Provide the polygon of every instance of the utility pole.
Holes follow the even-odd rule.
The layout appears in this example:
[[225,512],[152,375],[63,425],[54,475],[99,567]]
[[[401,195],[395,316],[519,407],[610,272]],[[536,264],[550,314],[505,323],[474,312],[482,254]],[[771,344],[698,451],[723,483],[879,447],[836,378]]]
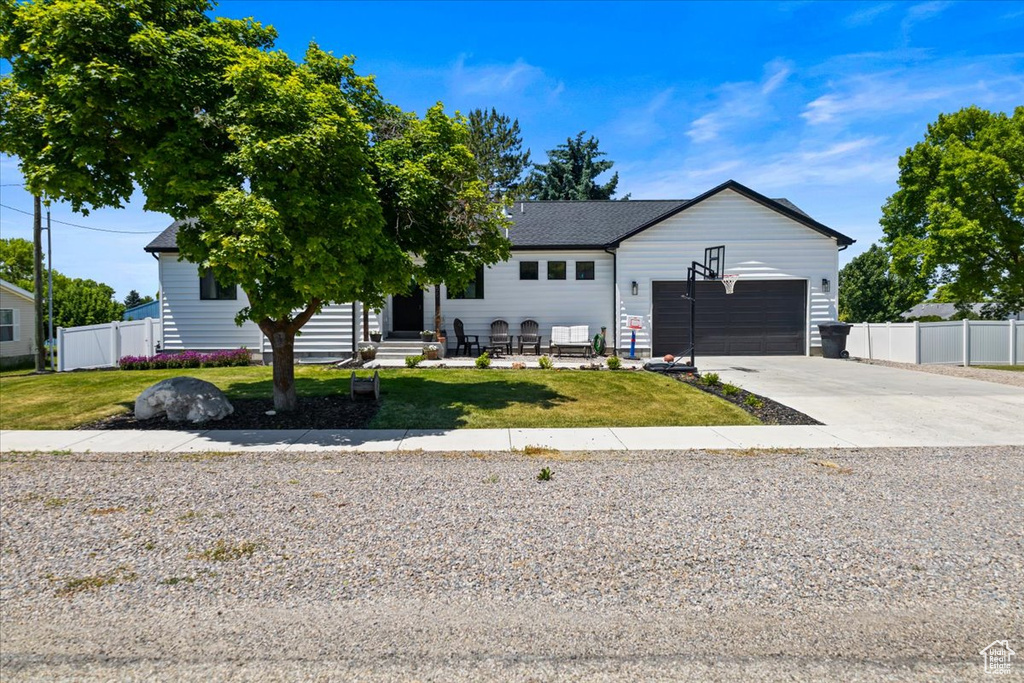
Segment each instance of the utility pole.
[[34,198],[33,230],[34,240],[34,297],[35,319],[35,342],[36,346],[35,361],[35,372],[44,372],[46,368],[46,357],[44,322],[42,256],[42,231],[41,198],[37,194]]

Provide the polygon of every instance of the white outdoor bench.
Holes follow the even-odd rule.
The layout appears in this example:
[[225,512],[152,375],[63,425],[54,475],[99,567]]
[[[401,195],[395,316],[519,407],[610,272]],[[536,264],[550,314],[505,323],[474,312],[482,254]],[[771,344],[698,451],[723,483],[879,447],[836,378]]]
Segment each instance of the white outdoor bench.
[[591,356],[591,340],[589,334],[589,326],[584,325],[576,326],[553,326],[551,336],[551,348],[560,358],[562,350],[581,350],[585,358]]

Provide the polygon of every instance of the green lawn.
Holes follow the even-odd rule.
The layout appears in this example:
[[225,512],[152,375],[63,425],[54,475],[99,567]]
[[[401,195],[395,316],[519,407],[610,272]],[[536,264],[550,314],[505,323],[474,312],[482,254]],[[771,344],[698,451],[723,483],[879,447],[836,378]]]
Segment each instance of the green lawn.
[[983,365],[979,366],[971,366],[986,369],[997,370],[1001,370],[1015,372],[1024,372],[1024,365]]
[[[732,425],[757,424],[757,420],[736,406],[674,380],[650,373],[625,372],[441,369],[390,369],[381,371],[382,399],[380,410],[369,426],[373,428],[458,428]],[[270,397],[272,384],[270,367],[251,367],[153,371],[97,371],[35,376],[23,373],[0,374],[0,429],[67,429],[130,410],[138,393],[163,378],[185,374],[212,382],[232,398]],[[296,387],[300,396],[348,394],[349,372],[311,365],[296,367]]]

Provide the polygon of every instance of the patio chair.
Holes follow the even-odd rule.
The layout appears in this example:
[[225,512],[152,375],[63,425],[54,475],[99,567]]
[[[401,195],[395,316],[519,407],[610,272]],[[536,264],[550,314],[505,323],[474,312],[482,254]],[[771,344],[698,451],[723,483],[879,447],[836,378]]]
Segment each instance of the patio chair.
[[520,326],[521,331],[518,341],[518,352],[521,356],[524,351],[524,347],[530,347],[534,348],[536,354],[540,356],[541,340],[539,333],[539,324],[533,319],[523,321]]
[[510,356],[512,352],[512,340],[508,332],[509,327],[506,321],[500,319],[492,322],[490,328],[490,334],[488,348],[492,351],[502,347]]
[[479,335],[466,335],[464,332],[463,322],[457,318],[454,321],[454,327],[457,340],[457,344],[455,354],[458,355],[461,349],[465,350],[466,355],[472,355],[472,349],[475,345],[478,355],[480,351]]

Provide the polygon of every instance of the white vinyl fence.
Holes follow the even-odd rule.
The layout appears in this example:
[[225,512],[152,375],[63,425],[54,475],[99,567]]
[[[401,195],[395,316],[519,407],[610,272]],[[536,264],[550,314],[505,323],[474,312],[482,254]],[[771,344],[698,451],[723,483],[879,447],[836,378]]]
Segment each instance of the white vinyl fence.
[[128,321],[68,328],[58,328],[57,338],[58,372],[89,368],[117,367],[119,359],[125,356],[149,356],[157,353],[158,342],[161,337],[161,321],[151,318],[135,321]]
[[852,357],[916,364],[999,365],[1024,365],[1024,321],[972,321],[964,320],[929,323],[854,323],[847,340],[847,350]]

